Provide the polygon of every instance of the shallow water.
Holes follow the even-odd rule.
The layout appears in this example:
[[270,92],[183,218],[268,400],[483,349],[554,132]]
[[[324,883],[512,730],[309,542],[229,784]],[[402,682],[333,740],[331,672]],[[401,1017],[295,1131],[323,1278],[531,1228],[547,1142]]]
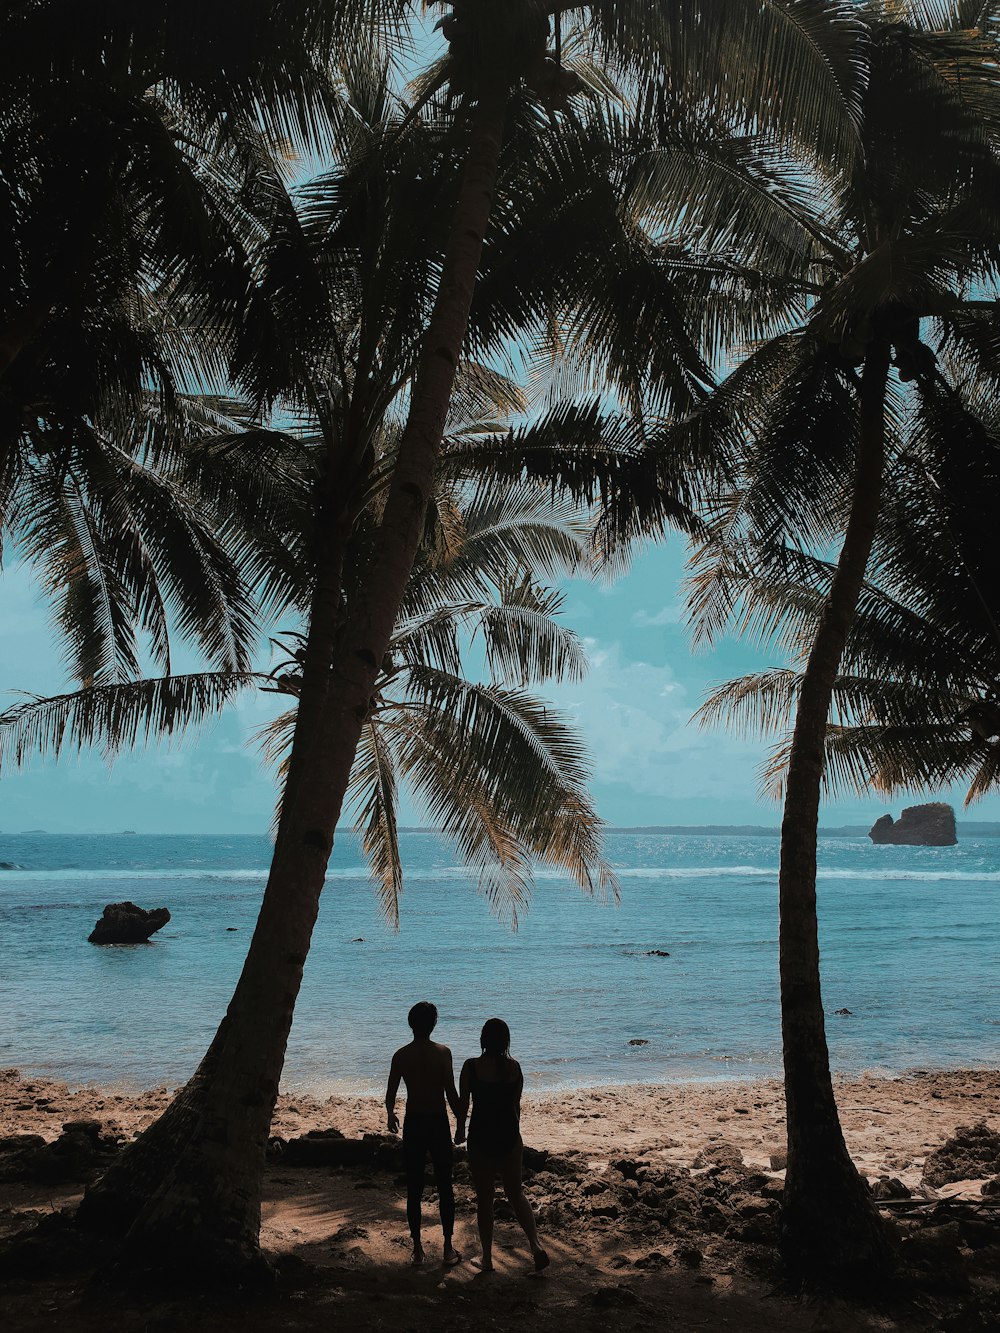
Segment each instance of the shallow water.
[[[286,1086],[334,1091],[380,1088],[392,1049],[406,1038],[405,1011],[416,998],[433,998],[441,1012],[439,1034],[460,1056],[475,1053],[480,1022],[494,1012],[508,1019],[529,1086],[763,1076],[780,1071],[776,922],[777,838],[611,833],[606,847],[622,881],[619,907],[589,899],[557,874],[540,872],[532,905],[516,934],[491,917],[471,878],[432,833],[401,835],[407,878],[399,933],[384,925],[355,840],[341,834],[334,854],[288,1052]],[[188,1076],[209,1041],[238,976],[265,881],[271,845],[255,837],[0,835],[0,860],[18,867],[0,871],[0,1062],[69,1079],[173,1085]],[[1000,1053],[1000,838],[965,839],[955,848],[873,847],[866,838],[825,838],[820,843],[819,894],[824,981],[832,1062],[838,1070],[997,1066]],[[98,948],[85,941],[105,903],[127,898],[172,910],[172,921],[145,946]]]

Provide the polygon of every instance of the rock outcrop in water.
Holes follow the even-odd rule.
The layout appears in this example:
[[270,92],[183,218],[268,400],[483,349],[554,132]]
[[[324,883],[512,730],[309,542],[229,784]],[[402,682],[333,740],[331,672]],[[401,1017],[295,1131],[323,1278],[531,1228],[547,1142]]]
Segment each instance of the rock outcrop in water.
[[891,815],[884,815],[877,820],[869,832],[870,839],[876,844],[939,846],[948,846],[958,843],[954,811],[950,805],[938,801],[904,809],[898,821],[894,821]]
[[150,936],[170,921],[171,915],[167,908],[146,910],[129,901],[106,905],[101,918],[97,922],[87,941],[97,944],[128,944],[146,942]]

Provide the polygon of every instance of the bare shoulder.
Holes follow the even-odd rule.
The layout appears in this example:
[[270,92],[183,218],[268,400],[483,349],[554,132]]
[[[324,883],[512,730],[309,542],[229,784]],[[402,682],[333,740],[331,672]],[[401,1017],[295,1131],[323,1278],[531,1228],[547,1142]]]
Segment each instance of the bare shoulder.
[[412,1042],[399,1048],[395,1051],[392,1057],[392,1063],[394,1066],[402,1064],[405,1060],[411,1048]]
[[449,1047],[440,1043],[434,1043],[434,1046],[440,1060],[444,1063],[451,1064],[452,1060],[452,1053]]

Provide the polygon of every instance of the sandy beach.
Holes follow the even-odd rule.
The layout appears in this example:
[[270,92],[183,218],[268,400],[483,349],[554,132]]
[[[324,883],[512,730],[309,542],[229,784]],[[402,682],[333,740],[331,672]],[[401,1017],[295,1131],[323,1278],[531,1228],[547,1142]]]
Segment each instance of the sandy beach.
[[[613,1308],[622,1327],[644,1327],[654,1309],[674,1310],[672,1328],[806,1329],[937,1328],[918,1314],[868,1313],[799,1304],[775,1295],[773,1232],[782,1179],[783,1105],[780,1083],[771,1081],[617,1086],[526,1096],[521,1125],[532,1165],[525,1182],[554,1261],[545,1283],[525,1281],[530,1266],[521,1234],[498,1202],[498,1272],[489,1290],[468,1262],[446,1272],[440,1268],[435,1196],[427,1189],[424,1212],[429,1258],[425,1271],[408,1270],[403,1185],[379,1137],[371,1162],[352,1169],[296,1160],[287,1142],[333,1128],[351,1140],[384,1133],[384,1109],[375,1098],[281,1096],[273,1128],[275,1141],[266,1181],[262,1237],[263,1249],[280,1264],[305,1260],[291,1325],[271,1308],[265,1328],[321,1326],[332,1306],[362,1327],[388,1327],[386,1301],[399,1304],[403,1326],[464,1328],[515,1327],[528,1311],[538,1327],[599,1326]],[[961,1127],[981,1122],[1000,1132],[1000,1079],[994,1071],[918,1071],[899,1078],[863,1077],[837,1080],[838,1097],[848,1146],[861,1171],[871,1179],[900,1181],[914,1196],[895,1206],[904,1231],[932,1221],[935,1235],[949,1206],[993,1217],[995,1208],[981,1191],[986,1176],[929,1187],[922,1181],[926,1159]],[[53,1141],[72,1121],[97,1121],[104,1140],[127,1140],[149,1123],[169,1100],[170,1091],[77,1087],[0,1071],[0,1135],[36,1134]],[[0,1185],[0,1230],[7,1236],[40,1215],[72,1204],[84,1188],[79,1182],[2,1181]],[[458,1244],[468,1258],[476,1251],[472,1193],[460,1152],[457,1158]],[[74,1328],[107,1329],[109,1313],[56,1287],[52,1297]],[[116,1305],[111,1328],[210,1327],[161,1312],[150,1323],[148,1301],[137,1308]],[[979,1248],[962,1248],[972,1276],[962,1280],[996,1285],[999,1234]],[[14,1299],[15,1327],[42,1328],[27,1297],[22,1308]],[[228,1307],[214,1311],[212,1328],[247,1322]]]
[[[654,1156],[677,1166],[691,1167],[704,1148],[724,1142],[737,1146],[747,1166],[767,1170],[784,1145],[784,1104],[779,1080],[611,1086],[524,1096],[521,1130],[526,1144],[558,1154],[580,1153],[595,1169],[620,1156]],[[850,1152],[863,1173],[873,1178],[890,1173],[911,1187],[918,1184],[926,1155],[946,1140],[959,1125],[984,1120],[1000,1131],[1000,1073],[987,1070],[967,1071],[916,1071],[896,1079],[872,1075],[836,1080],[842,1123]],[[65,1121],[96,1119],[108,1134],[130,1139],[152,1121],[169,1101],[173,1090],[164,1087],[138,1092],[112,1087],[72,1087],[64,1083],[0,1070],[0,1135],[35,1134],[54,1139]],[[376,1097],[318,1099],[306,1094],[283,1094],[278,1100],[272,1133],[285,1139],[334,1126],[349,1137],[385,1132],[384,1106]]]

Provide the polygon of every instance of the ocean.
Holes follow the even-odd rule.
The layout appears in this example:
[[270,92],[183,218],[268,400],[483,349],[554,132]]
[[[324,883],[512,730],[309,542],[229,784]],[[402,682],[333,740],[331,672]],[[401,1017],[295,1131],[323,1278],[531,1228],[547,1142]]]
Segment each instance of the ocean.
[[[781,1072],[777,966],[777,837],[609,832],[605,846],[622,882],[619,906],[590,899],[559,875],[542,870],[531,906],[516,934],[492,917],[469,874],[434,833],[413,831],[400,835],[407,882],[398,933],[383,922],[354,837],[338,834],[288,1052],[284,1088],[322,1093],[381,1092],[392,1050],[408,1038],[405,1014],[415,999],[432,999],[440,1009],[438,1037],[452,1046],[458,1061],[478,1051],[478,1028],[495,1013],[508,1021],[529,1088],[767,1076]],[[265,836],[0,835],[0,941],[0,1064],[70,1081],[175,1086],[191,1074],[225,1010],[252,931],[271,853]],[[953,848],[874,847],[865,836],[821,838],[818,885],[827,1026],[833,1066],[842,1072],[1000,1066],[1000,838],[965,838]],[[147,946],[96,947],[86,940],[105,903],[124,899],[171,910],[172,920]]]

